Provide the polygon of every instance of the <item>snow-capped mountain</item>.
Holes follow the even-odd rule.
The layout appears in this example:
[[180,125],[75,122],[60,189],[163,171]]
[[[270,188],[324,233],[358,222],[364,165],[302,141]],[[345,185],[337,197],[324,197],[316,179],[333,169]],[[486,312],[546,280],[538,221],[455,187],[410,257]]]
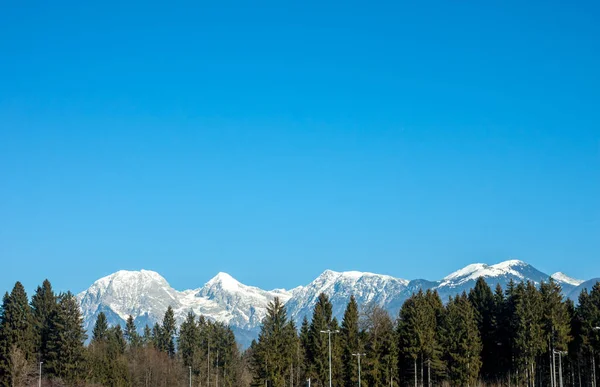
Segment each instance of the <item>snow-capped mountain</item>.
[[353,294],[358,304],[363,305],[374,303],[389,309],[394,300],[408,285],[409,281],[384,275],[354,271],[338,272],[327,270],[308,285],[294,290],[291,298],[286,305],[288,311],[288,315],[298,323],[306,316],[310,317],[318,296],[324,292],[329,298],[333,306],[333,314],[340,321],[346,306]]
[[576,287],[580,285],[586,281],[575,279],[573,278],[568,276],[561,272],[557,272],[551,275],[551,277],[555,280],[559,282],[566,283],[572,285]]
[[174,309],[176,319],[180,324],[190,311],[230,325],[239,332],[250,331],[259,326],[266,313],[267,304],[277,296],[286,302],[292,294],[280,288],[271,292],[254,287],[243,285],[226,273],[220,273],[199,289],[180,291],[173,289],[164,278],[155,272],[142,270],[140,271],[120,271],[98,280],[88,289],[78,295],[86,328],[91,329],[99,312],[105,312],[111,325],[124,324],[129,315],[133,316],[139,329],[146,324],[151,325],[161,321],[168,306]]
[[438,282],[419,279],[410,281],[386,275],[354,271],[338,272],[327,270],[306,286],[300,286],[291,290],[277,289],[269,291],[242,284],[226,273],[219,273],[201,288],[181,291],[173,289],[163,277],[152,271],[120,271],[98,280],[78,296],[87,330],[91,330],[99,312],[105,312],[110,324],[124,324],[129,315],[133,316],[138,328],[161,321],[168,306],[174,309],[177,321],[181,322],[189,311],[230,325],[242,345],[247,346],[257,334],[262,320],[266,314],[267,305],[277,296],[286,304],[288,315],[299,325],[305,316],[310,317],[317,299],[322,292],[328,295],[333,306],[333,314],[340,322],[350,297],[354,295],[359,305],[376,304],[388,310],[392,316],[396,316],[403,302],[415,292],[430,289],[437,291],[444,302],[450,297],[472,288],[479,277],[483,277],[492,288],[499,284],[504,288],[511,279],[516,282],[532,281],[538,284],[551,278],[560,283],[564,294],[572,298],[577,298],[576,290],[585,285],[589,287],[593,285],[590,281],[584,283],[559,272],[550,276],[519,260],[511,260],[492,265],[478,263],[469,265],[448,275]]

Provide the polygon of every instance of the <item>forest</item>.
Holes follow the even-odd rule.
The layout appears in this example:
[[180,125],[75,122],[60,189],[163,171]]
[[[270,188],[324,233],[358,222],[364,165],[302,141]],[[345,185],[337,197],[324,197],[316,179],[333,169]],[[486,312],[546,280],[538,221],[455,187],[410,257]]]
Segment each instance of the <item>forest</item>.
[[260,387],[311,386],[315,387],[378,386],[596,386],[598,353],[600,349],[600,283],[581,293],[577,304],[563,297],[560,286],[552,280],[542,284],[510,282],[505,289],[497,285],[494,290],[480,277],[471,291],[443,301],[435,291],[419,291],[406,300],[397,315],[393,316],[377,305],[359,305],[351,296],[341,322],[332,316],[332,305],[326,294],[319,295],[311,316],[305,317],[298,327],[287,315],[285,305],[276,297],[269,305],[258,336],[246,350],[241,351],[229,326],[190,313],[178,327],[172,308],[168,308],[161,322],[138,331],[131,315],[124,326],[109,326],[105,314],[99,311],[93,330],[86,334],[77,298],[71,292],[56,294],[47,279],[29,299],[22,284],[17,282],[11,292],[5,294],[0,311],[0,386],[11,387],[34,386],[54,387],[63,386],[185,386]]

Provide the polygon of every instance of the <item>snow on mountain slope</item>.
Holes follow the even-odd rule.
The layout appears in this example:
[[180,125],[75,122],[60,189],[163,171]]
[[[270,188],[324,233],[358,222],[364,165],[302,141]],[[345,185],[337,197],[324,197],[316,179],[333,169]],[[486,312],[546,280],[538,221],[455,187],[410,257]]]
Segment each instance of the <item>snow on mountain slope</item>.
[[129,315],[133,316],[139,328],[144,324],[150,325],[161,321],[169,304],[174,310],[177,321],[181,322],[189,311],[193,311],[196,315],[204,315],[211,319],[245,329],[252,329],[259,325],[266,313],[267,304],[275,297],[279,297],[285,302],[291,297],[291,293],[281,289],[270,292],[241,284],[226,273],[220,273],[199,289],[179,292],[171,287],[166,280],[155,272],[143,270],[139,271],[120,271],[97,281],[87,290],[78,295],[87,330],[92,327],[100,310],[106,313],[111,324],[123,324]]
[[455,288],[468,283],[476,281],[479,277],[483,277],[489,282],[493,282],[493,278],[497,278],[501,284],[506,283],[511,279],[518,282],[530,280],[536,283],[548,280],[549,276],[539,271],[523,261],[517,260],[509,260],[497,264],[491,265],[480,263],[471,264],[443,278],[438,288],[449,287]]
[[[479,277],[483,277],[490,286],[495,287],[497,283],[504,287],[511,281],[532,281],[538,284],[551,277],[520,260],[511,260],[492,265],[478,263],[469,265],[448,275],[440,281],[429,281],[420,279],[409,281],[385,275],[354,271],[338,272],[327,270],[306,286],[300,286],[291,290],[279,289],[268,291],[242,284],[226,273],[219,273],[201,288],[182,291],[174,290],[164,278],[155,272],[145,270],[137,271],[120,271],[98,280],[88,289],[78,295],[85,323],[85,328],[91,330],[99,312],[105,313],[111,325],[124,323],[128,315],[132,315],[138,328],[161,321],[168,306],[173,307],[177,321],[181,322],[189,311],[230,325],[243,345],[247,345],[257,334],[268,304],[275,297],[279,297],[286,305],[288,316],[299,324],[306,315],[310,320],[318,295],[325,293],[332,303],[333,314],[340,322],[350,297],[354,295],[361,308],[370,303],[376,304],[387,310],[395,318],[403,302],[412,294],[420,290],[436,289],[444,303],[450,297],[472,288]],[[561,285],[564,294],[576,299],[575,291],[589,285],[560,273],[556,273],[551,276]]]
[[561,272],[557,272],[551,275],[551,276],[554,280],[572,285],[576,287],[580,285],[586,281],[575,279],[573,278],[568,276]]
[[288,315],[298,323],[306,316],[310,317],[315,304],[320,294],[325,293],[333,304],[333,314],[339,321],[350,298],[353,294],[359,305],[365,305],[369,303],[375,303],[384,307],[406,287],[409,281],[392,277],[387,275],[383,275],[353,271],[343,272],[338,272],[327,270],[308,285],[294,290],[291,298],[286,305],[288,311]]

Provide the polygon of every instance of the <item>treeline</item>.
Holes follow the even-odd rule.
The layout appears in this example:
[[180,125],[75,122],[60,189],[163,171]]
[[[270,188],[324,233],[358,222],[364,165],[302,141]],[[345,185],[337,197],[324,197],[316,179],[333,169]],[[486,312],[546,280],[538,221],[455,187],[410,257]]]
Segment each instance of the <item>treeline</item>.
[[17,283],[11,293],[5,295],[0,312],[0,386],[36,386],[41,372],[43,386],[203,386],[244,386],[263,387],[306,386],[309,378],[313,387],[328,387],[331,374],[332,385],[337,387],[358,386],[360,376],[361,386],[474,386],[479,385],[532,386],[594,386],[597,381],[597,355],[600,350],[600,283],[580,295],[578,305],[563,298],[559,284],[552,281],[537,286],[532,283],[509,283],[505,290],[498,286],[493,291],[481,277],[472,290],[443,302],[435,291],[417,292],[404,303],[398,315],[393,317],[380,307],[372,305],[360,307],[352,296],[341,321],[332,316],[332,303],[324,293],[319,296],[310,319],[305,317],[298,328],[289,317],[282,302],[276,298],[269,304],[258,339],[244,352],[239,351],[232,329],[224,325],[190,313],[178,329],[172,308],[166,311],[162,322],[138,332],[131,315],[124,326],[109,326],[103,313],[98,314],[89,345],[84,345],[87,339],[77,299],[70,293],[55,295],[48,280],[37,289],[30,302],[21,284]]
[[178,331],[172,307],[168,308],[161,323],[150,327],[146,326],[141,334],[136,329],[133,317],[129,316],[125,326],[109,326],[105,313],[99,312],[88,344],[80,309],[76,298],[72,293],[54,294],[50,282],[46,280],[35,292],[30,303],[21,282],[17,282],[10,294],[5,293],[0,311],[0,387],[38,386],[41,374],[42,387],[75,386],[159,386],[168,387],[189,385],[190,372],[195,386],[240,386],[249,384],[244,381],[244,366],[232,330],[223,324],[189,315]]

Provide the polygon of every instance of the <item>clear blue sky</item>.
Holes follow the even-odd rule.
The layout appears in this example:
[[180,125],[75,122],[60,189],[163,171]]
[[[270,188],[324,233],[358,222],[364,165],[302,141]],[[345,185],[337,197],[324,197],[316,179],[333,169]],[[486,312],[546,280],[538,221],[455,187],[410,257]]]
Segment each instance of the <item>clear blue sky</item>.
[[342,2],[96,2],[3,2],[0,18],[0,287],[7,290],[19,279],[31,290],[47,276],[59,290],[81,291],[98,278],[120,269],[150,269],[160,272],[178,289],[198,287],[221,270],[246,283],[267,288],[305,285],[325,269],[373,271],[405,278],[437,279],[469,263],[522,259],[549,273],[560,270],[579,278],[600,276],[600,6],[597,1],[444,1]]

